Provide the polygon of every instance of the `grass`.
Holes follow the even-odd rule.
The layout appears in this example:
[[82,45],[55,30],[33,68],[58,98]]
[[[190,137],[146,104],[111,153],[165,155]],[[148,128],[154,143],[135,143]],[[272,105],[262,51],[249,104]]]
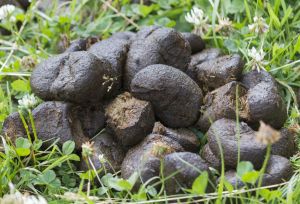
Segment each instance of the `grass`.
[[[300,86],[300,2],[292,0],[249,1],[245,0],[157,0],[150,6],[135,4],[130,4],[128,0],[95,1],[91,0],[74,0],[61,6],[55,0],[53,8],[42,11],[38,10],[37,2],[33,0],[31,6],[26,13],[21,10],[17,10],[12,14],[19,23],[12,22],[7,19],[0,22],[0,26],[9,30],[12,34],[8,36],[0,35],[0,130],[2,123],[7,115],[18,110],[17,101],[30,92],[29,77],[32,70],[40,61],[56,53],[63,39],[68,42],[79,37],[98,36],[105,38],[118,31],[129,30],[135,31],[144,25],[156,24],[175,28],[181,31],[193,31],[193,25],[186,22],[184,16],[195,5],[204,10],[208,20],[209,28],[203,37],[209,46],[219,47],[226,53],[240,53],[247,62],[246,71],[257,65],[248,53],[250,48],[262,49],[265,53],[263,67],[274,76],[281,86],[281,92],[287,104],[289,117],[286,123],[286,127],[294,128],[299,133],[299,108],[294,91]],[[138,203],[169,202],[179,200],[212,203],[238,202],[245,203],[297,203],[300,198],[300,155],[296,154],[291,158],[295,171],[293,178],[289,182],[269,187],[254,187],[250,185],[240,190],[235,190],[223,179],[223,185],[219,185],[216,192],[205,194],[197,189],[209,180],[202,176],[187,193],[174,196],[166,196],[163,189],[158,192],[151,186],[143,187],[137,192],[131,192],[136,175],[128,180],[124,180],[115,175],[107,174],[103,177],[96,179],[103,184],[100,188],[93,184],[95,174],[93,170],[82,173],[76,171],[75,165],[79,158],[74,152],[74,143],[68,142],[60,149],[54,141],[52,146],[45,150],[41,149],[42,141],[36,140],[32,142],[28,139],[18,139],[16,146],[7,138],[1,137],[4,150],[0,154],[0,197],[9,192],[8,184],[11,181],[19,191],[42,195],[51,203],[67,203],[66,197],[88,203],[104,201],[109,202],[122,202],[129,201]],[[262,16],[269,27],[267,33],[259,34],[250,31],[248,25],[254,23],[254,16]],[[228,17],[232,21],[232,25],[216,32],[216,28],[220,23],[220,18]],[[253,171],[249,163],[241,162],[238,167],[241,171],[246,168],[248,173]],[[161,184],[168,178],[157,178]]]

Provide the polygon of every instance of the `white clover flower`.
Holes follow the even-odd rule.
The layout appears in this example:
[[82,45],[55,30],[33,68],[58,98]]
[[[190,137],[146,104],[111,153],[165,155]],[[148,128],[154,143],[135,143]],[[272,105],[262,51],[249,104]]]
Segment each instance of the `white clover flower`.
[[254,23],[249,25],[248,26],[248,27],[250,31],[250,32],[254,32],[258,34],[262,34],[268,32],[269,27],[264,18],[255,16],[253,19]]
[[16,190],[13,184],[11,183],[9,183],[10,190],[10,194],[7,194],[2,197],[4,198],[0,198],[0,203],[3,204],[47,204],[47,201],[41,196],[35,196],[27,194],[23,194]]
[[23,97],[23,98],[19,100],[18,99],[19,107],[20,108],[30,109],[34,108],[38,103],[38,100],[37,99],[34,95],[34,94],[28,94],[24,96]]
[[32,196],[23,196],[23,201],[24,199],[23,203],[26,204],[47,204],[47,201],[41,196],[36,197],[31,195]]
[[106,161],[105,156],[103,154],[99,154],[98,157],[98,158],[101,163],[105,163]]
[[10,22],[15,23],[17,21],[15,16],[11,16],[9,19]]
[[209,25],[207,24],[208,20],[208,17],[205,17],[204,14],[203,10],[202,10],[199,8],[194,6],[190,12],[186,14],[185,18],[188,23],[194,24],[195,28],[197,34],[203,35],[208,29]]
[[257,49],[254,47],[252,47],[252,49],[248,51],[248,55],[253,59],[256,61],[263,61],[263,60],[265,56],[265,53],[261,48],[258,52]]
[[6,18],[8,16],[15,11],[16,7],[13,5],[8,5],[10,4],[2,6],[0,8],[0,20],[2,20]]
[[65,192],[64,195],[55,195],[55,197],[65,199],[63,200],[73,201],[77,201],[75,202],[71,202],[74,203],[84,203],[86,202],[86,198],[95,202],[99,200],[99,197],[95,196],[88,196],[86,195],[84,196],[80,194],[78,194],[71,192]]
[[82,146],[82,156],[86,158],[87,158],[92,155],[93,155],[94,151],[94,142],[88,142],[90,141],[83,143]]
[[264,61],[264,58],[266,53],[261,49],[259,51],[255,48],[253,46],[251,50],[248,50],[248,56],[253,59],[249,62],[249,66],[253,67],[251,68],[254,69],[258,69],[256,70],[260,71],[260,69],[264,69],[264,67],[267,63],[267,61]]
[[200,9],[194,6],[190,12],[191,13],[187,13],[185,17],[186,21],[193,24],[198,25],[202,25],[200,24],[204,21],[208,21],[204,18],[204,14],[203,10]]
[[227,16],[226,18],[224,17],[220,17],[218,20],[218,25],[216,27],[215,31],[218,32],[223,31],[228,32],[232,30],[232,21],[230,21],[230,20]]

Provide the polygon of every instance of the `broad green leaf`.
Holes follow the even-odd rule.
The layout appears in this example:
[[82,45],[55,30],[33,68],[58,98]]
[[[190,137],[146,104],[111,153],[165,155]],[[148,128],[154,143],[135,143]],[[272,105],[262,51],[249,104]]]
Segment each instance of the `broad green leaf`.
[[147,195],[146,190],[142,187],[138,190],[140,191],[136,194],[133,194],[132,197],[133,200],[138,201],[143,201],[147,200]]
[[259,195],[263,197],[266,201],[271,201],[277,198],[282,197],[282,192],[281,192],[278,190],[263,189],[259,189],[261,190],[258,190]]
[[168,0],[156,0],[156,3],[162,8],[167,10],[172,8]]
[[259,177],[260,173],[257,171],[249,171],[251,172],[247,172],[242,175],[241,180],[246,183],[248,183],[255,184],[255,183]]
[[66,141],[63,145],[62,149],[63,153],[63,154],[68,155],[72,153],[74,151],[75,147],[75,142],[73,141]]
[[226,189],[230,192],[231,192],[235,189],[234,188],[231,183],[227,182],[229,181],[224,180],[224,185]]
[[192,188],[192,192],[196,194],[204,194],[208,183],[208,173],[205,171],[203,172],[197,177],[193,183]]
[[227,12],[233,14],[237,13],[241,13],[244,12],[245,8],[245,5],[243,0],[232,0],[231,3],[227,4]]
[[58,22],[61,24],[66,24],[71,22],[71,19],[69,17],[65,16],[60,16]]
[[100,187],[97,192],[98,195],[101,196],[105,194],[107,191],[108,193],[109,188],[105,187]]
[[23,80],[20,79],[13,81],[11,84],[13,90],[21,92],[29,92],[30,90],[30,86],[28,82],[29,81],[25,81]]
[[121,27],[123,27],[125,22],[123,20],[119,20],[115,22],[113,22],[113,23],[110,27],[110,32],[113,33],[117,32],[123,28]]
[[42,140],[38,140],[40,139],[36,140],[33,142],[33,149],[35,150],[39,150],[43,143]]
[[[197,5],[202,9],[206,11],[209,11],[208,14],[211,10],[212,12],[212,7],[209,1],[207,0],[197,0]],[[166,0],[162,0],[160,1],[164,1]]]
[[226,39],[225,41],[224,39],[224,46],[231,52],[237,52],[238,51],[238,47],[237,47],[235,42],[234,41],[230,39]]
[[48,170],[50,171],[47,171],[42,174],[41,181],[42,181],[46,184],[50,184],[51,182],[55,180],[56,176],[55,172],[52,170]]
[[68,187],[72,187],[72,188],[76,186],[76,179],[72,177],[68,174],[64,174],[62,177],[62,179],[61,179],[64,185]]
[[120,179],[117,183],[117,185],[123,189],[123,190],[130,191],[131,190],[133,186],[126,180],[121,179],[121,181]]
[[259,189],[258,191],[259,195],[263,197],[266,201],[271,201],[275,199],[277,199],[281,197],[282,197],[282,192],[281,192],[278,190],[263,189]]
[[146,188],[146,192],[153,197],[157,196],[157,190],[152,186],[147,186]]
[[167,17],[165,17],[158,19],[156,22],[157,24],[165,27],[174,27],[176,24],[176,22],[172,20]]
[[16,152],[19,156],[23,157],[21,156],[26,156],[30,155],[30,149],[26,148],[16,148]]
[[135,15],[135,13],[134,13],[131,5],[124,5],[123,7],[122,5],[121,12],[128,17],[131,17]]
[[[109,173],[105,175],[101,178],[101,179],[104,185],[110,188],[112,188],[118,191],[122,191],[125,190],[123,186],[125,184],[121,182],[123,184],[119,185],[119,182],[124,179],[118,179],[118,178],[113,176],[113,175]],[[130,185],[128,181],[127,181],[129,185]],[[127,185],[126,183],[125,185]]]
[[81,179],[89,180],[93,180],[96,176],[95,172],[93,170],[89,170],[83,173],[80,173],[79,176]]
[[61,187],[61,183],[59,179],[57,178],[56,178],[50,183],[48,184],[53,188],[57,188]]
[[252,163],[248,161],[243,161],[239,162],[239,163],[237,167],[237,175],[241,178],[244,174],[253,170],[254,169]]
[[136,182],[139,177],[138,173],[135,171],[128,179],[127,181],[133,186]]
[[261,196],[267,201],[269,201],[270,195],[270,190],[268,189],[261,189],[258,191],[260,196]]
[[139,5],[139,10],[143,17],[145,17],[149,15],[152,11],[154,7],[153,6]]
[[272,190],[270,193],[270,199],[274,199],[280,197],[282,197],[282,192],[279,190]]
[[[296,108],[292,108],[290,115],[290,117],[295,119],[300,117],[300,113],[299,112]],[[297,103],[300,104],[300,101]]]
[[27,138],[19,137],[18,139],[17,137],[15,144],[16,142],[16,148],[25,148],[29,149],[31,147],[31,143],[30,142]]
[[16,20],[20,21],[24,21],[25,19],[25,15],[20,13],[21,14],[17,14],[15,15],[16,19]]

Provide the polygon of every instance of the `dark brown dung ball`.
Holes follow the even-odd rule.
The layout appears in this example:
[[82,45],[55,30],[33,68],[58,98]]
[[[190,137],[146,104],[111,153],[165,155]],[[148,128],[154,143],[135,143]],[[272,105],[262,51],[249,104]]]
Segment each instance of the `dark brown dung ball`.
[[20,8],[20,5],[18,1],[16,0],[1,0],[0,2],[0,6],[7,5],[7,4],[12,5],[19,6]]
[[[57,13],[57,15],[66,15],[66,13],[71,13],[71,8],[70,4],[67,4],[65,3],[72,0],[57,0],[57,6],[55,10],[55,13]],[[53,8],[54,1],[52,0],[39,0],[39,3],[36,5],[38,10],[43,11],[41,12],[46,12],[50,9],[48,8]]]
[[134,39],[134,38],[136,34],[133,32],[129,31],[126,31],[122,32],[118,32],[113,34],[110,38],[111,39],[118,39],[129,40]]
[[295,141],[295,135],[293,132],[286,128],[282,128],[280,131],[280,138],[276,143],[272,144],[272,154],[275,155],[279,155],[288,158],[292,156],[296,153],[297,147]]
[[92,37],[83,38],[79,38],[74,40],[69,43],[68,40],[69,39],[65,36],[62,36],[62,39],[58,42],[57,49],[58,53],[67,53],[79,51],[86,51],[90,46],[99,41],[99,37],[91,36]]
[[190,61],[191,51],[189,44],[183,37],[180,33],[173,29],[167,28],[163,28],[155,26],[151,26],[142,29],[137,33],[135,38],[132,43],[129,50],[125,68],[124,73],[124,79],[123,81],[125,89],[130,89],[130,84],[136,73],[142,69],[150,65],[157,64],[163,64],[172,66],[184,71],[186,70]]
[[[293,171],[292,166],[290,161],[284,157],[283,157],[276,155],[272,155],[269,159],[267,167],[264,174],[263,173],[262,182],[261,186],[266,186],[279,184],[289,180],[292,176],[293,175]],[[235,187],[238,188],[245,186],[245,184],[237,174],[235,170],[230,170],[225,173],[225,179]],[[259,180],[257,180],[256,183],[257,185]]]
[[282,127],[285,122],[287,118],[287,110],[284,102],[278,91],[277,87],[273,86],[266,82],[262,82],[249,89],[246,102],[248,107],[248,111],[249,117],[248,122],[255,127],[258,122],[262,121],[270,125],[274,128],[278,129]]
[[161,55],[164,60],[163,62],[168,63],[166,64],[177,68],[181,70],[186,70],[190,61],[191,57],[191,49],[189,44],[183,37],[180,32],[176,31],[175,29],[167,28],[159,28],[151,33],[150,35],[146,37],[146,40],[149,40],[150,44],[152,44],[157,43],[160,47],[158,51],[159,51],[159,55]]
[[262,184],[263,186],[272,185],[278,184],[289,180],[292,176],[293,174],[293,170],[291,162],[287,159],[287,158],[276,155],[272,155],[269,160],[268,163],[265,174],[264,173]]
[[148,37],[152,33],[157,30],[163,27],[155,25],[154,25],[150,26],[147,26],[143,27],[137,32],[135,36],[135,40],[142,40]]
[[241,81],[246,88],[249,89],[246,103],[248,108],[248,113],[249,117],[247,122],[254,128],[257,128],[259,120],[261,120],[267,123],[273,127],[278,129],[282,127],[285,122],[287,118],[287,112],[286,107],[282,98],[279,93],[278,88],[276,81],[269,73],[264,70],[259,70],[261,71],[254,70],[243,75]]
[[184,39],[188,42],[189,42],[191,49],[191,53],[194,54],[202,51],[205,47],[205,43],[200,36],[197,35],[193,33],[192,33],[185,32],[181,33]]
[[150,134],[139,144],[128,151],[124,160],[122,164],[121,172],[123,179],[128,179],[133,173],[137,173],[140,178],[135,185],[137,189],[139,185],[146,182],[150,179],[152,179],[159,176],[160,172],[160,167],[161,161],[164,157],[166,155],[174,152],[178,152],[183,151],[183,148],[175,141],[167,137],[160,135],[154,134]]
[[209,164],[209,166],[219,171],[221,170],[221,160],[214,155],[211,150],[208,144],[206,144],[202,149],[201,153],[201,157]]
[[232,81],[236,81],[239,80],[242,74],[244,63],[242,59],[239,55],[235,54],[236,55],[228,55],[219,57],[214,59],[208,60],[196,66],[194,66],[194,70],[193,71],[195,74],[197,82],[205,91],[215,89],[228,83]]
[[21,4],[22,8],[26,10],[30,5],[30,2],[32,1],[26,0],[19,0],[17,1]]
[[195,180],[201,173],[205,171],[210,173],[208,164],[197,154],[188,152],[175,152],[165,156],[163,164],[163,174],[165,179],[165,187],[166,193],[170,195],[177,194],[184,191],[181,191],[185,188],[191,189],[192,185]]
[[23,124],[19,113],[17,112],[13,112],[15,113],[11,113],[5,120],[2,127],[2,131],[1,135],[6,136],[11,139],[12,142],[15,142],[16,139],[20,137],[28,138],[27,137],[26,131]]
[[185,151],[192,152],[196,152],[198,151],[200,146],[200,142],[196,134],[192,131],[186,128],[173,129],[171,128],[166,127],[162,124],[160,122],[156,122],[154,125],[154,127],[152,133],[157,134],[163,135],[172,139],[176,141],[183,147]]
[[190,66],[195,66],[200,64],[206,61],[210,60],[215,59],[221,56],[222,54],[221,50],[217,48],[207,48],[200,52],[192,55],[191,58]]
[[250,161],[256,168],[260,168],[263,162],[266,151],[266,146],[260,143],[255,140],[255,133],[246,123],[242,122],[237,125],[237,123],[235,120],[225,119],[221,119],[214,122],[209,129],[207,133],[207,137],[209,146],[211,150],[217,158],[221,159],[221,152],[219,148],[218,141],[220,142],[225,163],[226,166],[235,169],[237,165],[238,159],[238,145],[240,149],[240,161]]
[[107,106],[106,111],[107,121],[107,125],[113,132],[117,139],[122,145],[127,146],[132,146],[142,141],[152,130],[155,120],[154,114],[152,106],[149,102],[141,100],[134,98],[130,93],[126,92],[116,98]]
[[70,45],[64,52],[66,53],[78,51],[86,51],[87,49],[87,39],[85,39],[79,38],[81,39],[74,40],[74,41],[70,43]]
[[77,118],[76,114],[74,114],[72,110],[73,106],[71,104],[62,102],[44,102],[37,107],[32,111],[36,132],[39,139],[46,141],[46,146],[51,145],[54,141],[58,139],[58,144],[62,145],[65,141],[71,140],[75,142],[77,149],[80,149],[82,144],[89,139],[85,136],[80,123]]
[[205,96],[204,100],[204,104],[201,108],[202,114],[196,124],[196,127],[200,129],[204,133],[208,130],[212,122],[222,118],[236,119],[236,112],[237,108],[236,104],[238,101],[239,107],[238,111],[240,119],[241,118],[247,117],[247,111],[245,106],[247,97],[247,90],[239,82],[234,81],[220,87],[209,93]]
[[274,79],[272,75],[271,75],[267,72],[264,70],[259,70],[261,71],[256,70],[252,70],[252,71],[246,73],[242,75],[241,79],[241,83],[248,89],[254,88],[256,85],[262,82],[265,82],[270,84],[270,86],[277,86],[276,84],[276,80]]
[[131,89],[134,96],[142,100],[150,101],[154,107],[154,111],[158,119],[166,126],[172,128],[179,128],[188,127],[194,124],[197,120],[200,114],[200,107],[201,107],[203,98],[202,91],[193,80],[186,75],[186,74],[175,68],[165,65],[158,64],[149,66],[137,73],[132,82]]
[[126,59],[129,46],[129,42],[130,41],[121,39],[114,38],[112,39],[103,40],[97,43],[90,47],[89,52],[95,55],[99,58],[105,60],[107,60],[111,65],[111,71],[113,76],[115,76],[114,78],[108,79],[106,83],[109,85],[110,90],[109,90],[106,98],[110,98],[118,94],[122,88],[122,84],[123,68],[126,62]]
[[[240,179],[235,170],[230,170],[224,173],[226,174],[224,176],[227,182],[229,182],[234,188],[238,189],[244,187],[245,185],[241,179]],[[220,178],[219,176],[218,182],[220,182]]]
[[66,53],[51,57],[38,65],[33,72],[31,76],[31,83],[32,91],[38,96],[44,100],[51,100],[66,101],[83,104],[95,102],[96,103],[102,100],[109,90],[110,84],[111,86],[110,80],[116,77],[115,73],[111,68],[110,64],[107,60],[103,60],[90,53],[83,51]]
[[186,74],[190,76],[192,79],[198,83],[197,76],[196,66],[204,62],[205,61],[214,59],[218,57],[222,54],[220,49],[216,48],[207,48],[202,51],[192,55],[191,58],[191,60],[187,70],[186,69]]
[[21,8],[25,10],[29,7],[30,3],[29,0],[1,0],[0,3],[0,7],[7,4],[12,5],[14,5]]
[[80,122],[84,135],[90,138],[94,137],[94,136],[102,130],[105,126],[106,121],[105,112],[102,104],[93,104],[95,105],[85,106],[74,106],[72,110],[73,114],[77,117]]
[[92,155],[91,157],[90,155],[90,161],[86,158],[82,158],[80,164],[80,170],[86,171],[89,170],[93,170],[93,164],[96,169],[96,170],[100,170],[99,174],[102,176],[106,173],[115,173],[121,170],[121,165],[125,156],[125,152],[120,144],[113,140],[113,136],[109,134],[106,132],[102,132],[91,140],[93,150]]

